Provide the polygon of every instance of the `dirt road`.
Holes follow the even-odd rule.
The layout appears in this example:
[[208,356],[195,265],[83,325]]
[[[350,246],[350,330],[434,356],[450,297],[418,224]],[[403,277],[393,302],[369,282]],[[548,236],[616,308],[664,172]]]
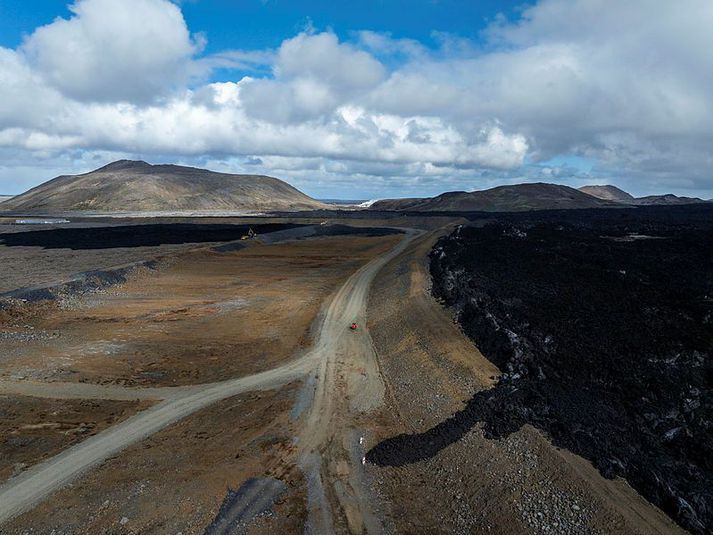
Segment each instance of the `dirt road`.
[[[312,403],[300,436],[300,465],[308,483],[308,533],[329,533],[339,531],[378,533],[383,531],[381,524],[370,503],[371,494],[363,480],[362,462],[363,452],[356,446],[358,430],[354,423],[359,415],[381,405],[385,390],[370,336],[366,328],[366,304],[371,282],[378,271],[388,262],[403,252],[420,232],[409,231],[406,238],[387,254],[364,266],[342,289],[330,307],[329,315],[340,319],[332,328],[323,329],[319,344],[324,344],[314,375]],[[355,321],[361,326],[355,333],[348,332],[348,324]],[[342,292],[349,296],[346,300],[341,297]]]
[[[348,326],[354,319],[365,317],[366,297],[373,278],[382,267],[406,248],[417,232],[409,232],[395,248],[365,265],[349,278],[333,298],[320,326],[316,343],[312,350],[284,365],[268,371],[242,378],[189,388],[184,387],[174,394],[170,389],[156,389],[150,395],[156,395],[160,391],[171,391],[170,395],[160,403],[30,469],[0,486],[0,524],[31,508],[49,495],[86,471],[130,445],[191,414],[218,401],[247,391],[272,389],[306,376],[316,369],[318,379],[313,403],[305,425],[304,441],[301,445],[306,456],[317,454],[329,436],[328,431],[334,408],[334,386],[336,355],[345,355],[345,348],[353,348]],[[369,385],[379,381],[374,358],[372,365],[361,372]],[[360,343],[371,351],[369,338],[364,337]],[[368,365],[369,353],[361,355],[361,360]],[[116,396],[120,394],[106,391],[107,396]]]

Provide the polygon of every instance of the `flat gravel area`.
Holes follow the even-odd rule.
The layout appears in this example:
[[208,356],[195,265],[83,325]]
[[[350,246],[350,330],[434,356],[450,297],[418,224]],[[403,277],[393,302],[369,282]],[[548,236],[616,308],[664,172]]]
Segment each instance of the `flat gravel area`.
[[46,285],[66,280],[76,273],[110,268],[114,266],[128,264],[163,255],[168,255],[195,247],[195,244],[175,244],[148,247],[84,250],[52,249],[44,249],[37,247],[8,247],[0,244],[0,293],[26,287]]
[[[76,273],[99,270],[181,252],[202,245],[208,246],[240,239],[250,225],[176,224],[158,224],[122,225],[86,223],[70,223],[62,225],[37,226],[0,224],[0,264],[3,268],[0,272],[0,293],[26,287],[40,286],[65,281]],[[253,226],[258,232],[280,230],[294,226],[287,224],[258,224]]]

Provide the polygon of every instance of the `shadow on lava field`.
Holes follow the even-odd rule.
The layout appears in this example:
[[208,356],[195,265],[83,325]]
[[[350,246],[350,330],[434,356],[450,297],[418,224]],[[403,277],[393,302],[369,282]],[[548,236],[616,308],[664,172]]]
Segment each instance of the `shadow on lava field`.
[[208,250],[195,250],[161,262],[157,271],[139,270],[125,283],[107,290],[52,302],[30,303],[0,312],[1,375],[15,379],[52,380],[141,385],[180,385],[210,382],[251,374],[275,367],[310,342],[310,329],[326,297],[360,266],[376,255],[390,249],[401,238],[397,236],[372,237],[342,236],[264,245],[256,244],[238,251],[222,253]]

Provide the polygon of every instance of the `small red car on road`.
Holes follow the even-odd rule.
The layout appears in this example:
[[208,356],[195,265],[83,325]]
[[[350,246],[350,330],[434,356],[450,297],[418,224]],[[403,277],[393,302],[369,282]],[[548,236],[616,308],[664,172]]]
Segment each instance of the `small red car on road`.
[[358,326],[356,322],[354,322],[350,325],[350,329],[353,330],[357,330],[358,328]]

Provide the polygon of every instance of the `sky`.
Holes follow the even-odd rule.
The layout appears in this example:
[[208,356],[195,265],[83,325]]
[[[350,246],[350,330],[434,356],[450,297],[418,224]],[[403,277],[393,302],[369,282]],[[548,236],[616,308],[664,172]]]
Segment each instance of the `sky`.
[[0,194],[16,194],[55,176],[86,172],[121,158],[199,166],[219,171],[277,176],[318,198],[363,199],[433,195],[449,190],[473,190],[520,182],[550,182],[570,185],[615,184],[636,195],[666,193],[713,198],[713,1],[699,0],[654,3],[650,0],[534,0],[528,3],[487,0],[368,0],[349,2],[297,0],[0,0]]

